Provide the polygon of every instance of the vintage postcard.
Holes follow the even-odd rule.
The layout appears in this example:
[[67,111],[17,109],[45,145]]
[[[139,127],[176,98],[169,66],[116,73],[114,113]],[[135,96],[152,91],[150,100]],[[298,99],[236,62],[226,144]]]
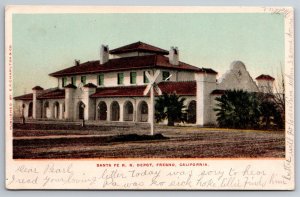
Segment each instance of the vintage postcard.
[[294,154],[294,15],[292,7],[157,7],[49,6],[7,6],[5,18],[6,84],[6,189],[79,189],[114,190],[291,190],[295,189]]

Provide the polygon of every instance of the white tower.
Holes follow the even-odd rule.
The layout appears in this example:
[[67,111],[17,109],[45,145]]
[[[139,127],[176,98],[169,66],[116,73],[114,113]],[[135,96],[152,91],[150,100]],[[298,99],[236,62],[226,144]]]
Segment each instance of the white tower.
[[211,99],[210,95],[212,91],[216,89],[216,78],[217,72],[213,71],[212,69],[208,69],[202,68],[199,72],[195,73],[196,85],[197,89],[196,94],[196,118],[197,116],[196,123],[197,125],[202,126],[212,124],[211,118],[211,114],[213,110],[212,108],[210,99]]
[[263,75],[263,74],[261,75],[256,78],[257,82],[257,83],[259,90],[260,91],[264,93],[273,93],[274,78],[268,75]]

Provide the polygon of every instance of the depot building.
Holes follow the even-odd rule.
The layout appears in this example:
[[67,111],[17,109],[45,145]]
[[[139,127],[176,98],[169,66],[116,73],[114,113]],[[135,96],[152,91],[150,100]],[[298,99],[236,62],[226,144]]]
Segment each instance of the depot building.
[[150,94],[144,95],[143,93],[149,81],[144,72],[155,73],[158,69],[160,72],[156,82],[161,91],[167,93],[174,93],[186,98],[185,103],[187,107],[186,119],[186,123],[203,126],[216,124],[216,114],[214,110],[216,103],[215,98],[222,95],[224,90],[233,89],[241,89],[253,92],[266,91],[273,87],[274,78],[268,75],[261,75],[254,80],[246,69],[245,65],[240,61],[234,61],[230,66],[229,70],[221,77],[217,80],[217,72],[210,68],[204,68],[197,65],[191,65],[180,60],[179,51],[177,47],[171,47],[169,51],[141,42],[134,43],[110,50],[108,46],[103,45],[100,47],[99,60],[88,61],[83,63],[76,60],[72,66],[50,74],[49,75],[58,79],[57,87],[48,89],[43,89],[43,84],[39,84],[32,88],[32,93],[14,97],[15,103],[15,117],[20,117],[24,115],[27,118],[39,120],[56,120],[54,119],[74,121],[82,119],[103,122],[103,121],[136,122],[150,122],[148,115],[153,112],[153,107],[150,106]]

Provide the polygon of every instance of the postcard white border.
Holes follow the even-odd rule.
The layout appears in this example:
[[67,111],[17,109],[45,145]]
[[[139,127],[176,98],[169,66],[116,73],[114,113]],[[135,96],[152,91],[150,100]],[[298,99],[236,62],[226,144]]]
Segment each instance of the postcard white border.
[[[172,190],[176,189],[185,190],[232,190],[293,190],[295,186],[294,172],[294,153],[295,149],[294,136],[295,127],[294,122],[294,15],[292,7],[213,7],[153,6],[7,6],[5,18],[5,89],[6,139],[6,187],[9,189],[94,189],[131,190],[135,189],[140,190],[146,189],[165,190]],[[280,159],[196,159],[200,163],[207,163],[208,167],[203,168],[185,167],[186,174],[179,179],[188,181],[189,177],[191,171],[193,186],[186,184],[171,186],[167,184],[151,184],[155,175],[154,171],[160,171],[160,182],[165,182],[170,183],[170,179],[178,182],[178,176],[167,176],[167,172],[178,172],[182,170],[177,167],[159,168],[158,166],[150,169],[154,172],[151,176],[148,174],[129,178],[128,168],[117,168],[119,176],[114,177],[110,177],[112,168],[100,168],[96,166],[100,162],[105,162],[114,165],[126,165],[151,162],[154,164],[161,162],[159,159],[144,159],[140,161],[136,159],[117,159],[106,160],[94,159],[66,160],[12,160],[12,88],[13,58],[11,53],[12,39],[12,15],[15,13],[269,13],[276,14],[280,13],[285,15],[285,61],[286,101],[286,159]],[[224,172],[221,178],[231,178],[231,173],[238,173],[235,177],[249,180],[253,177],[253,184],[245,186],[236,183],[232,180],[232,184],[222,185],[217,181],[221,175],[219,172],[223,170]],[[172,159],[176,164],[194,162],[195,164],[195,159]],[[52,165],[58,169],[65,169],[65,172],[54,174],[47,171]],[[17,169],[25,165],[29,169],[33,169],[29,172],[17,173]],[[20,180],[25,180],[29,177],[28,183],[12,182],[18,176]],[[254,174],[246,177],[242,174],[249,168]],[[199,181],[199,174],[204,173],[210,171],[213,173],[207,174]],[[46,180],[38,184],[34,180]],[[271,182],[272,177],[276,176],[276,181]],[[147,168],[139,168],[138,170],[147,171]],[[121,176],[123,173],[127,176],[125,179]]]

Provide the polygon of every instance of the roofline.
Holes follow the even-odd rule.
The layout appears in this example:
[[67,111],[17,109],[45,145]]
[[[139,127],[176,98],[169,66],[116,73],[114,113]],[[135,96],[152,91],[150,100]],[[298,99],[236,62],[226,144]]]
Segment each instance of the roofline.
[[[56,77],[68,76],[77,75],[90,74],[101,73],[105,73],[117,71],[137,70],[146,69],[153,69],[157,68],[164,69],[175,70],[179,70],[191,72],[209,73],[210,74],[217,74],[217,72],[214,73],[202,71],[200,70],[196,70],[197,66],[196,68],[195,66],[195,70],[191,69],[186,69],[178,67],[179,68],[173,67],[166,67],[158,65],[148,65],[150,66],[138,67],[125,68],[119,69],[112,69],[101,71],[93,71],[79,72],[75,73],[61,74],[52,74],[54,73],[49,74],[49,76]],[[199,69],[201,69],[200,67]]]
[[[48,75],[54,77],[67,76],[76,75],[83,74],[87,74],[102,73],[112,72],[117,71],[132,70],[138,70],[142,68],[140,67],[131,67],[131,68],[115,69],[106,70],[102,71],[93,71],[79,72],[75,73],[61,74],[54,74],[52,73]],[[150,68],[154,66],[152,64],[151,66],[143,67],[146,68]]]
[[[14,100],[33,100],[33,93],[27,93],[29,94],[25,94],[18,96],[13,97]],[[28,98],[22,99],[20,98],[25,96],[32,96],[32,98]]]
[[[168,55],[169,53],[170,52],[166,50],[156,46],[149,44],[148,44],[144,42],[138,41],[139,42],[135,42],[130,44],[124,45],[120,47],[115,48],[111,50],[109,50],[109,54],[119,54],[131,52],[137,51],[146,52],[152,52],[150,51],[157,53],[165,55]],[[152,47],[156,48],[161,51],[148,50],[146,49],[127,49],[126,51],[126,48],[123,52],[119,52],[117,51],[122,49],[121,48],[127,47],[131,45],[135,45],[136,44],[143,44],[148,45]]]
[[65,99],[65,96],[55,96],[57,97],[54,96],[52,97],[38,97],[37,100],[50,99],[48,100],[55,99]]
[[110,51],[109,53],[113,55],[121,54],[125,53],[134,52],[152,52],[158,54],[164,55],[168,55],[169,53],[167,50],[166,52],[160,51],[155,51],[143,49],[127,49],[129,50],[124,50],[124,52],[116,52]]
[[256,80],[263,80],[274,81],[276,79],[272,78],[256,78]]
[[269,80],[274,81],[275,79],[275,78],[269,75],[266,74],[262,74],[255,78],[257,80]]
[[[91,94],[90,98],[95,98],[93,99],[102,98],[108,98],[123,97],[129,97],[127,98],[134,97],[142,97],[140,98],[145,97],[150,97],[150,95],[146,94],[148,95],[143,96],[139,95],[118,95],[114,96],[116,95],[112,96],[92,96]],[[177,95],[182,96],[195,96],[197,95],[191,94],[177,94],[176,92]],[[155,96],[158,96],[156,93]]]
[[29,101],[34,99],[31,98],[21,99],[21,98],[14,97],[13,99],[16,100],[24,100]]
[[[78,66],[72,66],[49,74],[48,75],[52,77],[56,77],[80,75],[88,74],[101,73],[105,73],[119,71],[135,70],[148,69],[154,69],[159,68],[164,69],[175,70],[179,70],[198,73],[217,74],[218,74],[216,71],[210,68],[202,68],[180,61],[178,63],[183,64],[183,66],[188,66],[192,68],[183,68],[179,65],[180,66],[164,66],[157,63],[158,62],[158,58],[168,58],[165,56],[155,54],[157,55],[148,55],[154,57],[154,60],[152,65],[150,64],[146,66],[127,67],[125,68],[112,68],[114,69],[109,68],[104,70],[98,70],[76,72],[64,73],[64,70],[67,70]],[[82,65],[89,63],[98,64],[96,65],[90,65],[93,66],[100,66],[99,69],[101,69],[101,66],[105,66],[106,63],[102,64],[100,64],[100,60],[95,60],[91,61],[88,61],[81,64]],[[130,59],[133,57],[124,57]],[[62,72],[65,74],[61,74],[57,72]],[[112,59],[110,60],[114,60],[116,59]]]
[[219,73],[217,72],[212,69],[211,70],[213,71],[200,70],[195,72],[198,73],[203,73],[216,75]]

